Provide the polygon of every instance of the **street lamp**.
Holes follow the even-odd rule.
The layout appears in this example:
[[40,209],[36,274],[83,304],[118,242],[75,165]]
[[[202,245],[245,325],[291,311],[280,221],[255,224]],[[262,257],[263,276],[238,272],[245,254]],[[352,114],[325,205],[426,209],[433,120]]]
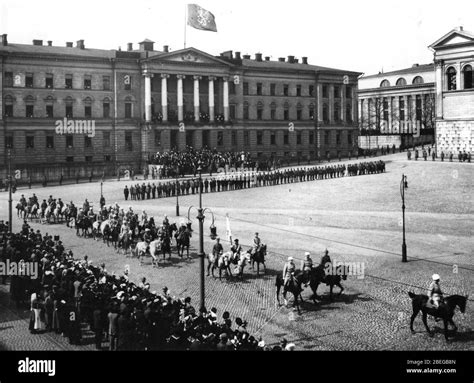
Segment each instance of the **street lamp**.
[[[176,216],[179,216],[179,198],[178,193],[179,195],[178,177],[178,171],[177,169],[176,175],[176,181],[175,185],[176,191]],[[180,168],[176,168],[178,169]]]
[[12,185],[11,164],[11,151],[9,148],[8,153],[8,175],[9,195],[9,201],[8,199],[9,207],[9,223],[8,228],[10,235],[12,232]]
[[[214,218],[212,211],[208,208],[202,209],[202,190],[201,186],[202,180],[202,169],[201,162],[199,162],[198,170],[199,174],[199,203],[198,214],[197,218],[199,221],[199,251],[198,255],[200,259],[200,308],[201,312],[205,312],[205,277],[204,260],[205,256],[204,251],[204,241],[203,224],[205,217],[203,213],[207,210],[212,214],[213,219],[211,227],[211,234],[215,233]],[[194,206],[190,206],[188,210],[188,221],[190,221],[190,212],[193,207]]]
[[407,252],[405,236],[405,191],[408,187],[407,178],[407,176],[403,174],[402,177],[400,184],[400,190],[402,201],[402,216],[403,232],[402,253],[402,262],[407,262]]

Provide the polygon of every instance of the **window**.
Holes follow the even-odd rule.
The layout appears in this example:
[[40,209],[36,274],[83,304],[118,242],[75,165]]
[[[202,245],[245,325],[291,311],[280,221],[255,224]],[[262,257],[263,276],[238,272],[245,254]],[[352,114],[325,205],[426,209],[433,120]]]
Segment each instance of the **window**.
[[104,102],[103,105],[103,118],[110,118],[110,103],[108,102]]
[[405,102],[403,97],[399,97],[399,119],[400,121],[404,121],[405,119]]
[[350,86],[346,86],[346,98],[348,99],[352,99],[352,87]]
[[341,143],[341,133],[342,132],[338,131],[336,133],[336,144],[338,147]]
[[405,79],[406,78],[399,78],[396,83],[397,86],[406,86],[407,84],[407,83]]
[[11,104],[5,104],[4,107],[4,113],[5,117],[13,117],[13,105]]
[[390,86],[390,82],[387,80],[383,80],[380,85],[380,87],[388,87]]
[[126,102],[125,105],[125,118],[132,118],[132,103],[128,102]]
[[46,117],[49,118],[53,118],[54,115],[53,110],[53,105],[46,105]]
[[230,119],[235,119],[236,117],[236,106],[235,104],[231,104],[229,110],[230,115]]
[[328,87],[327,85],[323,85],[322,88],[322,97],[324,98],[328,98]]
[[12,149],[13,147],[13,137],[12,135],[9,135],[5,136],[5,148],[8,149]]
[[248,82],[244,82],[243,85],[243,95],[248,95],[249,93],[249,86]]
[[132,133],[130,132],[126,132],[125,135],[125,148],[127,151],[131,151],[133,150]]
[[327,104],[323,104],[323,119],[324,123],[328,123],[329,121],[329,111],[328,106]]
[[91,89],[91,85],[92,81],[91,80],[91,76],[89,75],[85,75],[84,78],[84,89]]
[[385,99],[384,97],[382,105],[383,109],[383,122],[384,120],[387,124],[388,123],[389,117],[389,103],[386,97]]
[[297,109],[297,118],[295,119],[300,120],[302,119],[302,109]]
[[340,121],[340,105],[339,103],[335,103],[334,106],[334,121],[336,122]]
[[455,69],[452,67],[450,67],[447,71],[446,73],[447,87],[449,91],[458,89],[457,88],[456,77],[457,73]]
[[110,162],[111,160],[111,156],[109,155],[105,155],[104,158],[105,163],[106,162]]
[[54,85],[53,84],[53,74],[46,74],[45,83],[45,87],[48,89],[52,89]]
[[262,83],[257,83],[257,95],[262,95]]
[[91,137],[87,136],[85,136],[84,139],[84,147],[87,148],[91,148],[92,146],[92,141]]
[[34,136],[26,136],[26,148],[34,148]]
[[243,118],[246,120],[250,119],[249,118],[249,104],[246,102],[244,102],[243,109]]
[[296,135],[297,141],[297,145],[301,145],[302,143],[302,134],[299,130]]
[[314,85],[309,85],[309,89],[308,93],[309,91],[309,96],[314,97]]
[[415,105],[416,109],[415,114],[416,121],[421,121],[422,119],[422,100],[421,95],[416,95]]
[[263,145],[263,132],[261,131],[257,131],[257,145]]
[[[111,145],[111,137],[110,132],[103,132],[103,146],[106,147],[110,147]],[[155,143],[156,141],[156,134],[155,136]]]
[[353,145],[353,140],[352,133],[350,131],[347,133],[348,145],[351,146]]
[[271,108],[270,111],[270,116],[271,120],[275,120],[276,118],[276,105],[275,103],[271,103],[270,108]]
[[217,146],[223,146],[224,142],[223,144],[223,132],[221,131],[219,131],[217,135]]
[[46,137],[46,148],[50,149],[53,148],[54,148],[54,136],[49,135],[47,136]]
[[415,84],[422,84],[424,83],[424,79],[420,76],[417,76],[414,78],[412,83]]
[[284,133],[283,140],[284,138],[283,142],[284,140],[284,145],[289,145],[289,133],[290,132],[286,131]]
[[284,96],[288,96],[289,94],[289,85],[285,84],[283,86],[283,94]]
[[71,105],[66,105],[65,110],[66,108],[66,112],[65,113],[67,118],[72,118],[73,116],[73,106]]
[[345,117],[346,122],[352,123],[352,106],[349,102],[346,106]]
[[334,98],[340,98],[341,96],[340,87],[338,86],[334,86]]
[[66,158],[66,162],[70,163],[74,161],[74,157],[72,156],[67,156]]
[[73,78],[72,74],[66,74],[65,79],[65,88],[68,89],[72,89],[73,85]]
[[330,131],[326,131],[328,130],[324,131],[324,141],[325,145],[329,145],[330,137]]
[[92,158],[94,157],[90,156],[85,156],[85,162],[92,162]]
[[272,145],[276,145],[276,133],[275,131],[271,131],[270,136],[270,144]]
[[258,102],[257,107],[257,118],[258,120],[262,120],[263,118],[263,104],[262,102]]
[[34,116],[34,105],[26,105],[26,117],[31,118]]
[[276,84],[272,84],[274,83],[270,84],[270,94],[271,96],[275,96],[276,94]]
[[25,78],[25,87],[32,88],[33,86],[33,74],[31,73],[26,73]]
[[236,147],[237,145],[237,136],[236,131],[232,131],[231,136],[231,143],[233,147]]
[[73,136],[71,135],[66,135],[66,148],[70,149],[73,148]]
[[103,76],[103,90],[110,90],[110,76]]
[[4,77],[4,86],[7,87],[13,87],[13,72],[5,72]]
[[92,109],[90,105],[86,105],[84,108],[84,112],[85,118],[91,118],[92,116]]
[[286,107],[285,106],[283,119],[288,121],[289,119],[289,109]]
[[301,97],[301,85],[297,85],[296,88],[296,95],[297,97]]
[[248,147],[249,145],[250,147],[250,144],[249,131],[244,131],[244,145]]
[[315,118],[315,109],[314,104],[310,104],[309,107],[309,116],[310,120],[314,120]]
[[474,87],[473,86],[472,65],[466,65],[463,69],[463,80],[464,85],[463,88],[466,89],[471,89]]
[[310,132],[309,135],[309,144],[312,144],[310,145],[314,144],[314,132]]

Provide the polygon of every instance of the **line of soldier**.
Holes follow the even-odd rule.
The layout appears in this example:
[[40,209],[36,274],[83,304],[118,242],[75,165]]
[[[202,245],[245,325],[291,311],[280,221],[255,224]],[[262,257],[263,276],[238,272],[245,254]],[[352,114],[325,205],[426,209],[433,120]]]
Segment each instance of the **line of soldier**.
[[[430,155],[432,157],[432,161],[435,161],[437,157],[435,150],[433,150],[429,146],[427,150],[423,148],[421,150],[422,158],[423,156],[425,162],[427,159]],[[459,162],[471,162],[471,152],[468,153],[464,150],[463,152],[459,151],[457,155]],[[445,155],[444,151],[441,151],[440,154],[441,161],[444,162],[445,157],[449,158],[449,162],[453,162],[454,157],[454,153],[451,151]],[[414,150],[414,156],[416,162],[420,156],[420,152],[416,147]],[[411,161],[412,153],[408,148],[407,155],[407,159]]]
[[344,165],[336,165],[320,167],[316,166],[312,167],[282,170],[277,170],[266,172],[220,174],[214,177],[202,179],[200,184],[197,178],[159,183],[135,184],[130,186],[126,185],[123,191],[125,200],[140,200],[170,197],[178,195],[184,195],[195,194],[199,192],[199,186],[202,193],[218,192],[284,184],[317,180],[343,177],[346,175],[351,176],[380,173],[385,171],[385,161],[372,161],[354,164]]

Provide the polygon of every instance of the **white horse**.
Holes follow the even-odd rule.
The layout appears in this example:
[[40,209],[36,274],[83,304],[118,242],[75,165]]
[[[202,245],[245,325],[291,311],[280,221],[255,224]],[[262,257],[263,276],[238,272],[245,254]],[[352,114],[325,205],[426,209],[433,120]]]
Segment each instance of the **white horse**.
[[50,222],[50,218],[52,214],[52,211],[51,206],[49,206],[45,209],[44,214],[40,219],[40,222],[43,224],[48,223]]
[[229,251],[217,257],[210,253],[208,257],[207,276],[209,276],[210,269],[214,278],[214,271],[217,267],[219,271],[219,279],[221,279],[222,270],[224,270],[227,275],[233,276],[230,268],[230,264],[234,261],[236,256],[230,251]]
[[29,218],[31,221],[33,218],[34,217],[38,219],[39,218],[38,213],[39,205],[36,203],[31,206],[27,208],[27,210],[25,218]]

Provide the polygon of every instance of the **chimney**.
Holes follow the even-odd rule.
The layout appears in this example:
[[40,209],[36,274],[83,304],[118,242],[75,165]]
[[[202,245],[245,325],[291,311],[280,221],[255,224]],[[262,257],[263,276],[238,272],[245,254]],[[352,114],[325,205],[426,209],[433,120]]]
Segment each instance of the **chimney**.
[[66,47],[73,47],[73,42],[66,42]]
[[261,62],[262,60],[262,54],[260,53],[256,53],[255,56],[255,60]]
[[459,26],[458,30],[461,31],[463,31],[463,26]]
[[76,47],[81,49],[85,49],[84,40],[78,40],[77,43]]
[[168,53],[169,51],[169,46],[168,45],[164,45],[163,48],[163,52]]
[[302,57],[302,63],[304,64],[308,64],[308,58],[306,57]]
[[412,65],[412,69],[413,68],[419,67],[419,65],[420,64],[416,63]]
[[7,46],[8,45],[7,34],[2,34],[2,44],[3,46]]
[[48,46],[52,46],[52,41],[50,40],[47,41]]
[[288,63],[293,63],[294,62],[294,58],[296,57],[293,56],[288,56]]
[[227,50],[229,51],[225,51],[221,53],[221,57],[224,57],[229,59],[233,59],[233,51],[231,50]]
[[145,51],[153,51],[154,49],[154,42],[148,39],[145,39],[145,40],[139,43],[140,50]]
[[43,44],[43,40],[33,40],[33,45],[38,46],[42,46]]
[[127,50],[129,51],[133,51],[133,43],[128,43],[127,46]]
[[265,61],[270,61],[270,57],[269,56],[265,56]]
[[285,62],[285,58],[283,57],[281,57],[277,60],[280,62]]
[[297,64],[298,62],[299,64],[299,59],[295,58],[293,62]]
[[249,59],[252,57],[249,55],[243,55],[243,59]]
[[118,51],[121,51],[121,46],[119,46],[118,49]]
[[236,59],[240,60],[241,58],[241,52],[235,52],[235,59]]

